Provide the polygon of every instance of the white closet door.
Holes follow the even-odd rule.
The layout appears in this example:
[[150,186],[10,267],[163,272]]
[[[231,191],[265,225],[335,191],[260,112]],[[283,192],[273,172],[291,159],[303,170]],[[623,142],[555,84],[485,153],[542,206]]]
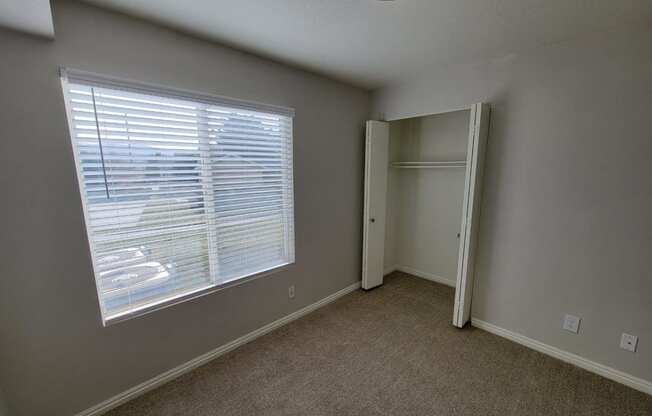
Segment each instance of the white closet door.
[[480,103],[472,106],[471,111],[464,197],[456,289],[453,324],[461,328],[470,320],[471,298],[473,289],[474,265],[478,234],[479,213],[484,159],[489,123],[489,104]]
[[366,121],[365,167],[363,231],[362,284],[362,289],[370,289],[383,283],[385,230],[386,204],[388,165],[389,135],[389,123],[377,121]]

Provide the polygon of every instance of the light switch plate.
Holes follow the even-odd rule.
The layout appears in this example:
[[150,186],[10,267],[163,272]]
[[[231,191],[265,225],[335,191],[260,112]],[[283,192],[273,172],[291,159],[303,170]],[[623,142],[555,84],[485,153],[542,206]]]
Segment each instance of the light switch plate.
[[620,347],[628,351],[632,352],[636,352],[636,349],[638,341],[638,337],[634,335],[623,333],[621,337]]
[[564,320],[563,325],[563,329],[564,329],[570,332],[577,333],[578,333],[581,319],[579,317],[566,314]]

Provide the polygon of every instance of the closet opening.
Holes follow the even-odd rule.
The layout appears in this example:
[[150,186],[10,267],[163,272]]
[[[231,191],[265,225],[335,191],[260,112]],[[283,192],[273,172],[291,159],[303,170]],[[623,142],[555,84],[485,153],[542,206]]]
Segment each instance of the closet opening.
[[453,324],[462,328],[469,320],[473,282],[473,267],[478,225],[483,163],[488,130],[489,108],[488,104],[478,103],[466,109],[387,121],[368,121],[366,134],[363,256],[362,289],[371,289],[383,284],[383,276],[396,270],[455,287],[455,306]]

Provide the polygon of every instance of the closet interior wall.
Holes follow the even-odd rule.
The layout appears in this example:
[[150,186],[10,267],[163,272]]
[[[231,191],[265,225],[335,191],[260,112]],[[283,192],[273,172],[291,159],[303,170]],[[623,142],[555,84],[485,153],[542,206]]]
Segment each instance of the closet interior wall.
[[[464,189],[465,171],[464,167],[410,169],[390,167],[388,175],[387,208],[384,264],[386,272],[398,269],[455,286],[458,263],[459,240],[457,236],[460,231]],[[403,161],[453,161],[466,160],[470,115],[469,109],[441,114],[398,120],[390,122],[389,157],[390,162]]]

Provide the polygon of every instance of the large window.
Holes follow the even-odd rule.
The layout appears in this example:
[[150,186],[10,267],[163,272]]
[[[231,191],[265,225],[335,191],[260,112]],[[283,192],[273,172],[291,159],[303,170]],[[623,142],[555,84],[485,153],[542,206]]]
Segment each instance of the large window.
[[62,82],[100,305],[104,322],[120,319],[185,299],[245,277],[253,276],[294,261],[292,145],[292,110],[131,83],[63,69]]

